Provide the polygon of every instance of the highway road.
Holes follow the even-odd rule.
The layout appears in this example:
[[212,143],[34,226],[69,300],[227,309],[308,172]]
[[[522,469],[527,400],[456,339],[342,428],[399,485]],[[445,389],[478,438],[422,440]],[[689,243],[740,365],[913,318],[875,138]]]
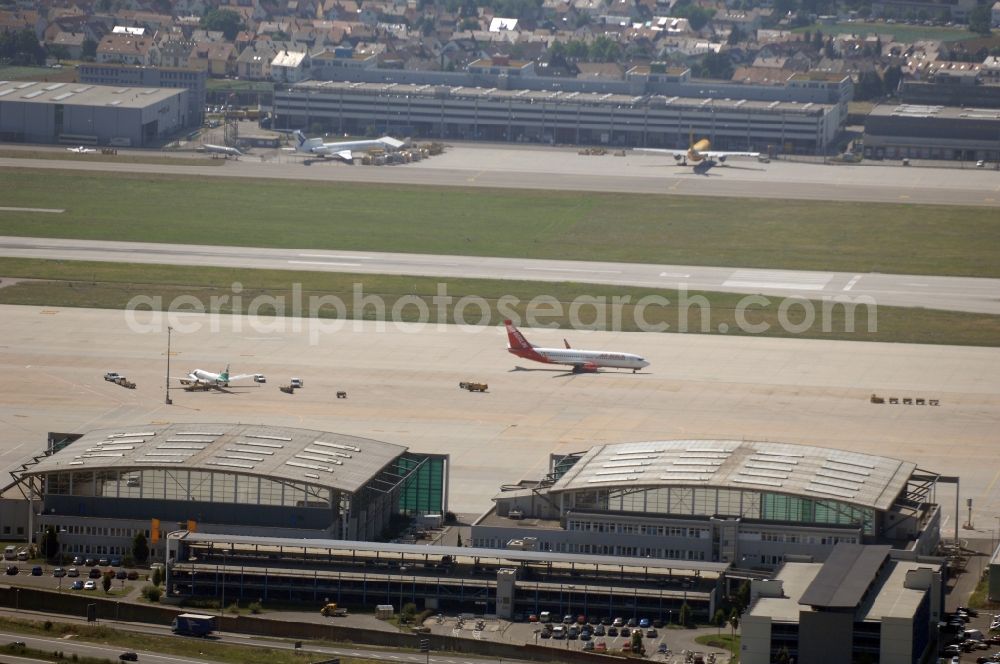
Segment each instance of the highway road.
[[280,150],[259,151],[222,165],[186,166],[86,161],[63,152],[58,160],[2,158],[0,167],[83,170],[216,177],[238,177],[437,186],[462,186],[646,194],[666,194],[767,199],[783,199],[1000,206],[1000,175],[996,170],[968,168],[905,168],[886,162],[846,165],[776,161],[764,165],[752,160],[735,160],[698,175],[691,167],[677,167],[669,157],[629,151],[622,156],[581,156],[575,149],[534,146],[459,144],[448,148],[444,154],[407,165],[375,167],[316,161],[308,162]]
[[1000,314],[1000,279],[758,269],[462,256],[340,251],[331,251],[98,241],[0,236],[0,256],[25,258],[247,268],[329,272],[544,281],[569,281],[610,285],[762,294],[768,296],[799,296],[804,298],[845,297],[855,301],[868,296],[878,305],[914,307],[995,314]]

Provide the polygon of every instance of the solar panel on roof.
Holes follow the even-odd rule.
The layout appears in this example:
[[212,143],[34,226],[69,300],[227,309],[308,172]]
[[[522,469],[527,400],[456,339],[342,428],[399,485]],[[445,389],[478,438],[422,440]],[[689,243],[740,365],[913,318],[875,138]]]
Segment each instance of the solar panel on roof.
[[159,445],[154,449],[163,450],[204,450],[207,446],[203,444],[174,444],[172,445]]
[[620,468],[635,467],[648,466],[652,465],[650,461],[617,461],[615,462],[606,463],[601,465],[602,468]]
[[675,474],[677,475],[666,476],[662,476],[658,479],[676,481],[707,481],[711,478],[707,475],[687,474]]
[[173,431],[174,435],[187,436],[191,435],[200,436],[213,436],[217,437],[225,434],[222,432],[206,432],[186,431],[184,432],[174,432]]
[[133,437],[143,437],[154,436],[157,434],[154,432],[130,432],[128,433],[117,433],[109,434],[106,438]]
[[225,467],[231,467],[247,469],[252,469],[256,466],[252,464],[234,461],[215,460],[211,461],[207,461],[206,465]]
[[625,477],[597,478],[592,478],[587,480],[588,483],[601,483],[616,482],[633,481],[638,479],[638,477],[627,476]]
[[745,463],[746,468],[770,470],[783,471],[787,473],[792,472],[794,469],[784,466],[772,463]]
[[858,475],[866,477],[870,476],[872,474],[867,470],[863,470],[856,467],[837,467],[833,462],[827,461],[821,467],[831,470]]
[[47,91],[53,91],[58,89],[66,85],[66,83],[55,83],[43,88]]
[[169,438],[164,441],[170,443],[203,443],[208,444],[214,442],[214,439],[207,439],[185,438]]
[[850,492],[829,487],[810,484],[805,487],[805,490],[819,493],[840,496],[840,497],[853,498],[856,494],[856,492]]
[[167,457],[188,457],[194,455],[194,451],[150,451],[145,453],[147,457],[156,457],[160,456]]
[[295,458],[303,459],[313,461],[318,461],[331,464],[338,465],[342,465],[343,462],[334,459],[330,459],[326,457],[316,455],[299,453],[294,455]]
[[11,88],[12,89],[8,89],[0,91],[0,97],[2,97],[7,95],[16,91],[15,89]]
[[796,465],[800,462],[796,459],[778,458],[770,456],[759,456],[755,455],[748,458],[751,461],[758,461],[775,464]]
[[333,473],[335,469],[327,466],[323,466],[316,464],[311,464],[289,460],[285,462],[285,465],[302,468],[325,471],[326,472]]
[[237,441],[236,444],[259,447],[264,447],[274,449],[282,449],[285,447],[282,445],[272,443],[253,441]]
[[61,101],[66,99],[72,96],[74,94],[71,92],[65,92],[53,97],[52,101]]
[[155,459],[143,458],[139,458],[135,460],[135,463],[146,464],[152,464],[175,463],[179,464],[184,462],[184,459],[170,458],[159,458]]
[[852,460],[844,457],[836,456],[832,456],[827,459],[827,463],[837,463],[871,469],[876,467],[875,463],[863,461],[859,459],[857,460]]
[[858,486],[849,484],[843,481],[829,479],[818,477],[811,480],[813,484],[825,485],[834,487],[855,493],[861,488]]
[[303,451],[328,456],[351,459],[353,456],[341,452],[335,451],[327,451],[322,449],[318,449],[310,447],[306,447]]
[[259,457],[251,455],[243,454],[219,454],[218,458],[247,460],[252,461],[261,462],[266,459],[263,457]]
[[26,94],[21,97],[27,99],[33,99],[41,95],[46,91],[43,90],[37,90]]
[[754,453],[756,455],[767,456],[776,456],[794,458],[804,458],[805,455],[801,454],[785,452],[770,451],[764,450],[755,450]]
[[736,477],[731,480],[735,483],[767,486],[778,487],[782,487],[784,483],[776,481],[760,478]]
[[245,436],[249,438],[262,439],[281,441],[289,442],[293,439],[289,437],[278,436],[259,434],[245,434]]
[[643,469],[624,469],[620,471],[602,471],[594,473],[594,476],[604,476],[627,475],[633,473],[641,474],[646,471]]
[[762,470],[744,470],[739,473],[742,476],[765,477],[780,479],[788,479],[789,475],[786,473]]
[[860,484],[865,482],[865,479],[860,479],[856,476],[824,469],[820,469],[816,471],[816,475],[838,479]]
[[225,451],[233,452],[248,453],[266,455],[272,456],[275,452],[268,450],[255,449],[253,448],[247,449],[236,447],[228,447]]
[[673,465],[677,466],[681,465],[688,466],[721,466],[724,462],[721,460],[695,459],[687,459],[682,458],[673,460]]
[[682,467],[674,468],[668,467],[662,469],[662,472],[673,473],[703,473],[714,474],[719,468],[712,466],[714,467]]
[[311,444],[317,445],[331,447],[338,449],[356,452],[360,452],[362,450],[355,446],[346,445],[321,441],[315,441]]

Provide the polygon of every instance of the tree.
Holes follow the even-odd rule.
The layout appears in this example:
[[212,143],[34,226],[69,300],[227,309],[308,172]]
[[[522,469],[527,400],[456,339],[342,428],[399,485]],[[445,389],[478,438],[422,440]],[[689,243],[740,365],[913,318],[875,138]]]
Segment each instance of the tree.
[[54,58],[59,62],[70,58],[70,54],[68,50],[64,45],[58,44],[54,44],[47,47],[47,52],[48,56]]
[[717,627],[717,631],[718,635],[721,635],[721,629],[724,624],[726,624],[727,618],[725,611],[722,608],[718,608],[714,615],[713,620]]
[[96,54],[98,43],[94,40],[86,37],[82,43],[81,57],[84,61],[94,61],[96,58]]
[[743,34],[739,26],[734,25],[727,39],[727,44],[732,46],[740,43],[744,38]]
[[41,541],[41,547],[44,557],[48,560],[54,560],[59,553],[59,546],[58,537],[54,527],[50,526],[46,528]]
[[132,549],[132,555],[136,562],[141,564],[147,562],[149,555],[149,547],[144,533],[140,532],[136,534],[133,540]]
[[883,78],[883,87],[886,94],[893,95],[898,89],[903,76],[900,65],[894,65],[886,69]]
[[110,590],[112,585],[112,581],[114,577],[114,573],[110,571],[103,574],[102,581],[102,587],[106,595]]
[[740,615],[735,607],[730,614],[728,621],[731,628],[731,646],[735,646],[735,630],[739,627],[740,619]]
[[986,36],[991,34],[990,22],[991,14],[991,8],[987,5],[979,5],[970,12],[969,25],[969,30],[978,34]]
[[875,99],[879,97],[883,94],[883,83],[877,72],[873,71],[866,71],[861,74],[858,84],[855,89],[855,93],[854,98],[859,101],[863,101]]
[[631,640],[631,652],[642,655],[644,652],[643,637],[641,629],[636,628],[632,633]]
[[688,626],[690,619],[690,613],[691,611],[689,606],[685,601],[681,607],[679,614],[678,620],[680,625],[684,626]]
[[231,10],[225,9],[214,9],[207,12],[201,21],[202,27],[210,30],[222,32],[227,40],[233,40],[240,31],[244,29],[244,25],[239,14]]
[[747,608],[749,606],[751,590],[750,582],[745,580],[740,584],[735,597],[735,603],[738,614],[742,614]]
[[154,586],[159,587],[163,581],[161,567],[155,567],[152,574],[151,582]]

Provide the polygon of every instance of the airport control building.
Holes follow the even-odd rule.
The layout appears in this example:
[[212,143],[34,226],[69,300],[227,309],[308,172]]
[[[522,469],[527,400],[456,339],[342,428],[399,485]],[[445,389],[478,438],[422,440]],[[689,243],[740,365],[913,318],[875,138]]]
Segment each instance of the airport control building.
[[931,555],[939,544],[941,512],[933,497],[940,477],[901,460],[809,446],[727,440],[674,440],[598,445],[583,453],[551,457],[550,472],[544,479],[507,487],[494,498],[495,506],[472,525],[474,547],[524,546],[530,550],[727,563],[748,570],[773,570],[787,561],[822,562],[837,544],[887,544],[915,555]]
[[187,89],[116,87],[59,82],[55,83],[24,81],[0,81],[0,142],[82,145],[106,145],[144,147],[157,144],[188,126],[192,120]]
[[[137,532],[143,532],[160,543],[152,547],[154,556],[162,557],[166,532],[195,527],[199,532],[314,539],[372,540],[380,536],[395,514],[443,514],[447,509],[448,456],[415,454],[398,445],[335,433],[274,426],[233,424],[168,424],[103,429],[62,439],[43,455],[13,473],[23,492],[39,506],[30,530],[38,535],[50,526],[57,530],[64,553],[126,555]],[[151,532],[156,519],[161,530]]]

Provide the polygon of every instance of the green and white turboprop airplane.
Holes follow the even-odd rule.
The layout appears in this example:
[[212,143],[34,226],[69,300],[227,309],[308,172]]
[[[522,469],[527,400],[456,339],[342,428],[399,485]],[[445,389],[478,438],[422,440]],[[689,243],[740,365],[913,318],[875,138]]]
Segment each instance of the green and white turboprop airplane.
[[200,369],[196,369],[183,378],[178,378],[181,385],[188,390],[197,390],[220,389],[228,387],[230,382],[251,379],[258,383],[264,382],[264,374],[250,374],[230,375],[230,367],[227,363],[226,369],[218,374]]

